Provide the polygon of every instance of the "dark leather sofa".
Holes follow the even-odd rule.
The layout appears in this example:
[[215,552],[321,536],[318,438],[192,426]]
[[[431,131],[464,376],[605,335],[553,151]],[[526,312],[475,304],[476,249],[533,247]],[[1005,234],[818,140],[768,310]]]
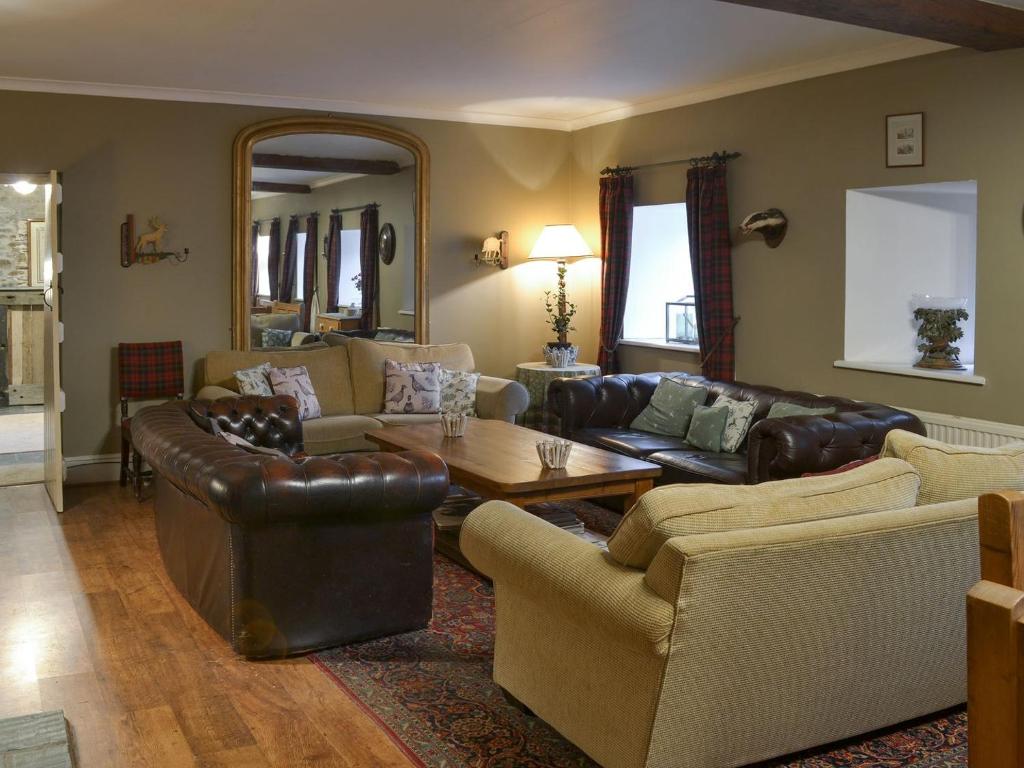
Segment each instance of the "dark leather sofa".
[[[554,380],[549,386],[548,407],[560,423],[561,436],[659,464],[664,468],[658,484],[707,482],[729,484],[751,484],[800,476],[809,472],[824,472],[879,453],[887,433],[895,428],[925,434],[924,426],[915,415],[886,406],[738,382],[716,382],[683,373],[650,373],[638,375],[626,374]],[[708,405],[720,394],[735,399],[756,402],[755,421],[738,453],[715,453],[697,450],[678,438],[631,430],[628,425],[646,407],[661,377],[670,376],[692,386],[704,386],[709,390]],[[835,414],[766,419],[772,404],[780,401],[814,408],[835,407]]]
[[[447,467],[437,456],[426,452],[343,454],[302,458],[302,427],[293,397],[275,396],[170,403],[141,410],[132,420],[132,440],[154,473],[156,531],[161,555],[170,578],[198,613],[242,655],[252,658],[279,657],[425,627],[432,614],[432,511],[445,499],[449,486]],[[222,428],[258,445],[282,450],[287,456],[257,454],[232,445],[210,431],[210,417]]]

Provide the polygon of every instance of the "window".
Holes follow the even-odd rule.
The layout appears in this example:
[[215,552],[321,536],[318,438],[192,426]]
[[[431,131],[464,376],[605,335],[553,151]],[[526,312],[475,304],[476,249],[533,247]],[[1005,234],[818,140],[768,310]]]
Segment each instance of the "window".
[[270,293],[270,287],[268,263],[270,236],[260,234],[257,239],[257,295],[265,297],[269,297]]
[[402,271],[402,304],[398,314],[415,316],[416,293],[415,234],[413,225],[406,225],[404,229],[403,247],[400,249],[398,258],[403,259],[400,267]]
[[341,249],[339,275],[339,306],[351,306],[360,307],[362,301],[361,292],[357,289],[353,279],[360,274],[360,248],[361,234],[359,229],[341,230]]
[[305,232],[299,232],[296,235],[296,274],[294,294],[294,301],[303,301],[304,264],[305,258],[305,250],[307,235]]
[[666,304],[694,294],[689,252],[686,205],[682,203],[634,207],[630,271],[624,322],[624,340],[666,344]]
[[975,359],[975,294],[978,204],[978,186],[976,181],[958,181],[847,190],[846,206],[845,357],[837,366],[923,375],[914,365],[921,357],[913,311],[933,300],[942,305],[951,298],[964,302],[970,318],[959,323],[964,337],[954,343],[960,348],[959,359],[965,370],[932,369],[924,372],[933,377],[965,379],[971,384]]

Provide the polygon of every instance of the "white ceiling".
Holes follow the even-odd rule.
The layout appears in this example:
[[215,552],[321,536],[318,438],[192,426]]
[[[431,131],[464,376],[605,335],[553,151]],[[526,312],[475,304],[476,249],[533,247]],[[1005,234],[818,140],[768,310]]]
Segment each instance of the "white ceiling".
[[0,0],[0,89],[38,90],[136,97],[272,105],[568,129],[805,78],[935,51],[947,46],[876,31],[707,0],[351,0],[288,0],[174,0]]

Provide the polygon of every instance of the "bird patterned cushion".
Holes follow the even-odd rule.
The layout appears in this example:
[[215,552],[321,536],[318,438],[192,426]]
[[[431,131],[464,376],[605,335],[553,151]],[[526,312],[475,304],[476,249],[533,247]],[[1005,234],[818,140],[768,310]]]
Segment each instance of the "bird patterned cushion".
[[440,377],[442,368],[439,363],[426,362],[422,363],[402,362],[385,359],[385,384],[384,413],[425,414],[439,413],[441,406],[441,394]]
[[725,407],[729,410],[722,438],[721,448],[722,452],[736,453],[746,436],[753,422],[756,403],[752,401],[740,401],[721,395],[713,402],[712,407]]
[[314,419],[321,417],[321,408],[305,365],[287,368],[272,368],[268,374],[274,394],[281,395],[290,395],[298,401],[300,420]]
[[472,416],[476,416],[476,398],[477,386],[480,374],[446,369],[442,368],[440,374],[441,396],[441,411]]
[[269,382],[268,375],[273,366],[268,361],[252,368],[233,371],[239,393],[243,395],[270,396],[274,394]]

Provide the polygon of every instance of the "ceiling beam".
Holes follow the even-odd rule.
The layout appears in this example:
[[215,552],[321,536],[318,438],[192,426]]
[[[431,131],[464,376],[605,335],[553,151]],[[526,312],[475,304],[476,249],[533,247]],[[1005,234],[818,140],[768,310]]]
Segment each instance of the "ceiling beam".
[[1024,10],[994,4],[979,0],[722,0],[729,3],[811,17],[933,40],[981,51],[994,51],[1024,47]]
[[323,172],[386,175],[397,174],[401,170],[397,162],[386,160],[374,160],[318,157],[260,153],[253,153],[252,162],[254,167]]
[[257,192],[291,193],[304,194],[310,194],[312,190],[309,185],[285,183],[262,181],[253,181],[252,186],[252,191]]

